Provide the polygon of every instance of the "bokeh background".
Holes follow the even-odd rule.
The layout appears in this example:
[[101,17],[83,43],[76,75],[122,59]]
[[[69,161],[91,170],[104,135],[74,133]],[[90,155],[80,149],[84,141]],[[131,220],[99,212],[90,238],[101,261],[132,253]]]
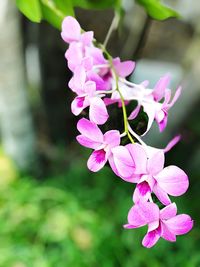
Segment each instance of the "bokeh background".
[[[172,78],[171,86],[175,89],[181,83],[183,87],[183,93],[176,105],[170,110],[168,127],[161,135],[155,126],[145,138],[149,144],[163,148],[171,138],[179,132],[182,136],[182,140],[167,156],[166,165],[174,164],[184,169],[190,177],[190,187],[187,193],[176,200],[180,213],[188,213],[194,218],[195,224],[194,229],[185,236],[178,237],[177,242],[172,244],[162,240],[151,250],[141,247],[141,241],[146,229],[124,231],[122,226],[126,221],[127,213],[132,204],[132,186],[115,177],[108,167],[96,174],[88,172],[86,161],[90,151],[79,146],[75,141],[77,119],[70,113],[70,103],[74,96],[66,86],[72,74],[68,71],[64,56],[66,46],[61,39],[60,32],[45,22],[38,24],[31,23],[17,11],[12,1],[0,0],[0,175],[0,267],[137,267],[200,267],[200,225],[199,221],[200,209],[200,78],[200,2],[193,0],[165,1],[182,14],[181,19],[171,19],[161,22],[150,19],[142,8],[130,1],[124,1],[125,14],[118,31],[113,33],[108,44],[108,49],[114,57],[118,55],[123,59],[133,59],[137,61],[137,67],[130,79],[137,82],[148,79],[153,87],[160,76],[169,72]],[[84,29],[94,30],[96,38],[100,41],[104,40],[113,16],[112,9],[100,11],[76,9],[76,15]]]

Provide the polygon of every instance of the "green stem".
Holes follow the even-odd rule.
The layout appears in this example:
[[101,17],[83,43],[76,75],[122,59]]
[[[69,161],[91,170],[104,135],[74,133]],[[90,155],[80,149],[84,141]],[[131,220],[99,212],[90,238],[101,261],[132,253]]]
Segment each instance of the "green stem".
[[119,88],[118,82],[118,78],[119,78],[117,74],[113,64],[111,55],[109,54],[105,48],[105,46],[101,46],[101,47],[106,55],[107,55],[112,71],[115,77],[116,83],[116,89],[118,92],[119,93],[122,105],[123,116],[124,124],[124,131],[127,135],[130,141],[134,144],[134,141],[129,131],[128,126],[128,119],[126,109],[125,102],[122,94]]

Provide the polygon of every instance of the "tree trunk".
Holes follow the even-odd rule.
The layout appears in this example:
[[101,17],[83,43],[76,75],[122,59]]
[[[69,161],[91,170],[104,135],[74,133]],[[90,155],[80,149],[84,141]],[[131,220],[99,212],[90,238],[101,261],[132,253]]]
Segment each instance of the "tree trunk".
[[33,167],[36,159],[35,140],[32,117],[28,100],[24,68],[24,64],[22,50],[22,39],[20,33],[19,18],[15,7],[12,1],[4,0],[0,0],[0,51],[1,55],[0,66],[0,124],[1,140],[4,150],[16,163],[21,170],[28,170]]

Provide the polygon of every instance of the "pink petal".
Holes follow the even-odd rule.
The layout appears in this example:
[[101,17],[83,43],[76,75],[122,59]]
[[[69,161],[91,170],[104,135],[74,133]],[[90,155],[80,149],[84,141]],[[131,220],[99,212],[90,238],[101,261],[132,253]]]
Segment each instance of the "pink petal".
[[145,151],[143,147],[140,145],[136,143],[134,144],[130,144],[126,145],[127,150],[128,149],[131,156],[135,164],[135,169],[134,173],[137,174],[143,174],[147,173],[147,156]]
[[172,202],[171,201],[167,193],[157,184],[155,184],[153,188],[153,191],[156,196],[163,205],[168,205]]
[[162,121],[158,122],[159,130],[161,132],[163,132],[167,125],[168,118],[168,114],[166,112],[165,115]]
[[103,144],[99,142],[96,142],[87,137],[86,137],[83,135],[78,135],[76,138],[76,139],[81,145],[89,148],[96,149],[100,146]]
[[106,106],[102,99],[98,97],[92,97],[91,99],[90,97],[90,102],[89,117],[91,121],[95,123],[100,125],[104,124],[107,120],[109,116],[107,111]]
[[184,171],[179,168],[176,166],[169,166],[165,168],[155,177],[154,177],[157,181],[160,187],[167,193],[173,196],[179,196],[183,194],[187,191],[189,184],[188,178]]
[[167,220],[175,216],[176,216],[177,212],[177,207],[175,203],[171,203],[171,204],[167,206],[160,211],[160,219],[163,220]]
[[159,209],[157,205],[153,203],[149,202],[140,202],[132,207],[129,212],[128,215],[128,223],[136,227],[140,227],[145,225],[159,220]]
[[154,246],[158,241],[161,235],[160,231],[157,229],[152,231],[151,231],[146,234],[142,241],[142,245],[145,247],[150,248]]
[[83,88],[84,84],[85,86],[86,78],[86,73],[85,69],[81,66],[79,66],[75,69],[74,74],[74,86],[77,88]]
[[92,153],[88,160],[87,165],[90,170],[94,172],[96,172],[100,170],[102,168],[103,168],[107,160],[106,153],[102,148],[101,150],[97,150]]
[[165,223],[161,222],[161,228],[162,230],[161,237],[168,241],[173,242],[177,241],[176,240],[176,235],[170,231],[170,230]]
[[165,90],[168,86],[170,81],[170,77],[169,74],[166,74],[166,75],[160,78],[160,79],[155,86],[153,93],[154,97],[156,101],[160,101],[163,98],[165,94]]
[[92,97],[95,93],[96,89],[96,85],[95,82],[91,81],[87,81],[84,85],[84,90],[86,94],[90,97]]
[[84,68],[86,71],[90,71],[92,69],[93,65],[93,61],[92,57],[84,57],[82,60],[81,64]]
[[103,143],[103,135],[101,131],[95,123],[91,122],[88,120],[84,118],[83,118],[78,121],[77,126],[78,131],[84,136],[92,141],[99,143]]
[[168,108],[171,108],[175,103],[177,101],[181,94],[182,88],[180,87],[182,86],[178,87],[178,89],[177,89],[173,98],[170,104],[168,104]]
[[193,226],[193,221],[190,216],[189,216],[185,214],[180,214],[166,221],[165,223],[170,231],[174,234],[177,235],[181,235],[185,234],[191,230]]
[[126,229],[133,229],[138,227],[133,227],[135,226],[128,224],[126,224],[122,226]]
[[65,18],[62,23],[62,30],[61,35],[64,41],[68,43],[75,41],[78,41],[80,39],[81,29],[79,24],[77,20],[74,18],[70,16],[69,16]]
[[96,47],[92,46],[88,47],[89,46],[85,47],[85,50],[86,56],[90,56],[92,57],[94,61],[94,65],[99,65],[108,63],[107,62],[105,58],[104,58],[102,50]]
[[78,43],[71,43],[68,49],[65,54],[65,57],[68,61],[68,66],[71,71],[74,71],[78,65],[79,66],[81,63],[83,58],[83,54],[81,45]]
[[141,107],[140,105],[136,105],[138,106],[133,110],[131,114],[129,115],[128,120],[132,120],[136,118],[140,111]]
[[109,145],[110,149],[111,148],[118,146],[119,146],[120,142],[120,132],[117,130],[109,130],[111,131],[107,131],[104,135],[104,142]]
[[114,163],[120,176],[121,176],[125,179],[130,179],[133,174],[135,169],[135,165],[129,152],[124,146],[116,146],[118,147],[114,147],[112,150],[113,155]]
[[137,203],[141,201],[148,201],[149,198],[151,194],[151,189],[148,183],[149,182],[143,181],[142,183],[138,183],[136,187],[133,195],[133,199],[134,203]]
[[84,32],[81,36],[81,42],[82,42],[84,46],[88,46],[91,45],[92,41],[93,41],[94,33],[93,31],[87,31],[89,32]]
[[94,81],[96,85],[96,90],[109,90],[107,82],[104,81],[97,73],[93,71],[89,71],[87,74],[88,81],[89,80]]
[[120,59],[119,58],[115,58],[113,61],[114,66],[116,71],[119,76],[124,77],[125,77],[131,74],[133,71],[135,67],[135,62],[131,61],[128,61],[120,62]]
[[154,175],[155,175],[163,169],[164,165],[165,158],[164,156],[164,152],[162,150],[158,150],[153,156],[148,159],[147,168],[147,169],[149,173],[149,174]]
[[116,176],[120,176],[118,172],[117,168],[114,162],[113,154],[110,154],[108,158],[109,163],[112,170],[114,172]]
[[181,139],[181,135],[178,135],[174,137],[167,145],[164,149],[165,154],[166,153],[172,149],[180,140]]
[[89,105],[88,101],[84,98],[86,97],[77,97],[72,101],[71,105],[71,109],[72,113],[76,116],[78,116],[83,110],[85,108]]

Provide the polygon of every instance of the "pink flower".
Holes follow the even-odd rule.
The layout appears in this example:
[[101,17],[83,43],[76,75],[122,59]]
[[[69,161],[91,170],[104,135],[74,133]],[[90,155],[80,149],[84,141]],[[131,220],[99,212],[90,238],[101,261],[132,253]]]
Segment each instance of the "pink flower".
[[160,211],[157,205],[153,203],[149,202],[144,202],[135,205],[131,208],[128,214],[128,224],[124,225],[124,228],[128,229],[141,227],[147,225],[148,225],[148,231],[143,239],[142,243],[144,247],[150,248],[156,244],[160,237],[161,237],[168,241],[172,242],[176,242],[176,235],[182,235],[188,233],[192,229],[193,225],[193,221],[189,215],[183,214],[177,215],[177,208],[175,202],[167,206]]
[[81,67],[76,69],[75,75],[71,81],[70,87],[72,88],[74,92],[76,92],[78,96],[72,101],[71,106],[72,113],[77,116],[78,115],[87,107],[89,106],[89,117],[91,121],[97,124],[104,124],[107,120],[109,116],[104,101],[100,98],[104,95],[98,93],[96,89],[96,83],[93,81],[86,81],[86,74],[85,69]]
[[118,175],[125,180],[130,182],[137,183],[133,196],[134,202],[145,201],[149,200],[152,192],[156,195],[159,200],[165,205],[171,204],[168,194],[174,196],[179,196],[183,194],[187,191],[189,184],[188,178],[184,171],[177,167],[172,165],[164,168],[164,151],[160,150],[150,150],[151,154],[149,158],[146,151],[141,145],[137,144],[129,144],[124,147],[120,146],[112,149],[113,154],[113,158]]
[[120,135],[119,131],[115,130],[112,130],[108,131],[104,134],[103,135],[101,131],[97,125],[84,118],[80,119],[77,125],[77,128],[81,134],[77,136],[77,141],[82,145],[86,147],[94,149],[94,150],[88,160],[87,165],[90,170],[94,172],[96,172],[100,170],[106,163],[108,161],[112,160],[112,154],[111,149],[116,146],[120,145]]

